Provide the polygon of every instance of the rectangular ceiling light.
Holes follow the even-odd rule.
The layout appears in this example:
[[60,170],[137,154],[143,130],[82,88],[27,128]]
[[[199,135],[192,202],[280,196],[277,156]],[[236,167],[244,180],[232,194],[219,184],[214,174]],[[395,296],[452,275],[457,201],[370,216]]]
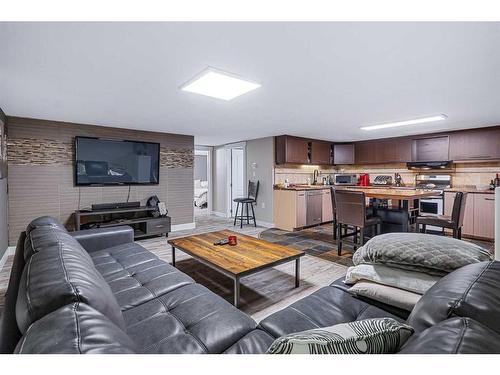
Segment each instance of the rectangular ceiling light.
[[212,68],[208,68],[199,75],[179,88],[182,90],[228,101],[248,92],[258,88],[262,85],[239,78],[235,75],[217,70]]
[[421,118],[409,120],[395,122],[376,125],[371,126],[361,127],[362,130],[367,130],[367,131],[380,129],[396,127],[412,125],[445,120],[447,116],[442,114],[442,115]]

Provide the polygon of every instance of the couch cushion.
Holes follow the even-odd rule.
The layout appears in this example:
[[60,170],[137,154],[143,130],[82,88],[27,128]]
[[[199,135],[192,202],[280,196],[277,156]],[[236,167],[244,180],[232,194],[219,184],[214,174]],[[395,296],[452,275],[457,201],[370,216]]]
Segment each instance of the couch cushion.
[[468,265],[457,270],[444,277],[428,290],[416,305],[408,319],[408,323],[418,331],[422,331],[453,316],[470,317],[500,334],[500,298],[498,291],[500,283],[500,262],[494,261]]
[[45,249],[64,241],[69,243],[76,247],[81,247],[77,241],[67,232],[57,227],[45,226],[41,226],[33,229],[27,233],[24,243],[24,258],[26,262],[34,253],[42,251]]
[[249,316],[240,311],[223,299],[199,284],[191,284],[176,289],[150,301],[123,312],[126,325],[126,330],[129,335],[145,353],[221,353],[257,326]]
[[126,334],[106,317],[94,309],[82,303],[74,303],[60,308],[32,324],[17,345],[15,353],[26,354],[94,354],[137,353],[136,346]]
[[264,331],[260,329],[256,329],[251,331],[239,340],[224,352],[224,354],[262,354],[266,352],[273,342],[274,342],[275,338]]
[[122,245],[90,254],[98,271],[100,271],[104,278],[111,288],[122,310],[126,310],[145,302],[149,301],[159,296],[182,286],[194,283],[193,279],[178,270],[174,267],[163,261],[158,259],[155,255],[135,243]]
[[105,315],[120,327],[124,326],[123,319],[120,308],[109,286],[94,266],[89,256],[81,247],[65,241],[46,248],[41,252],[33,254],[29,259],[23,271],[16,303],[16,318],[20,331],[24,333],[30,324],[62,306],[75,302],[84,302]]
[[473,319],[460,317],[455,317],[439,323],[419,333],[412,336],[403,347],[400,352],[404,354],[484,354],[493,353],[500,354],[500,335]]
[[397,320],[401,320],[388,312],[371,305],[356,298],[341,289],[334,286],[329,286],[322,288],[308,296],[296,302],[282,310],[271,315],[260,322],[259,326],[272,335],[277,338],[291,333],[335,325],[340,323],[351,322],[357,320],[384,317],[390,317]]
[[27,227],[26,229],[26,233],[29,234],[31,230],[33,230],[40,227],[46,227],[55,228],[59,229],[63,231],[67,231],[66,230],[63,224],[62,224],[56,219],[52,217],[48,216],[43,216],[38,218],[37,218],[30,222]]

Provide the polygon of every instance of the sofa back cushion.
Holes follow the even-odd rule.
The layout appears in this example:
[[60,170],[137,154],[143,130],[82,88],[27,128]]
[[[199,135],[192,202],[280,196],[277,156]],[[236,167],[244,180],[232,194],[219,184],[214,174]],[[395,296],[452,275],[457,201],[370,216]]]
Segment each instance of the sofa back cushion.
[[56,245],[61,242],[65,242],[79,244],[66,230],[57,227],[47,226],[42,226],[33,229],[26,233],[26,238],[24,242],[24,258],[26,262],[34,254]]
[[419,301],[408,318],[408,322],[418,333],[451,317],[467,317],[475,320],[494,331],[500,333],[500,294],[498,290],[500,283],[500,262],[494,261],[467,265],[445,276],[429,289]]
[[473,319],[460,317],[455,317],[439,323],[417,334],[412,335],[403,347],[399,353],[406,354],[500,354],[500,335]]
[[63,224],[62,224],[56,219],[50,216],[41,216],[31,221],[28,225],[26,229],[27,234],[31,231],[37,228],[43,227],[47,227],[56,228],[61,230],[66,231],[66,230]]
[[23,334],[31,323],[63,306],[75,302],[84,302],[99,311],[120,327],[124,327],[124,323],[120,308],[109,286],[95,267],[89,255],[74,239],[73,241],[62,241],[44,247],[43,251],[36,252],[27,261],[21,277],[16,304],[16,319],[20,330]]
[[118,354],[131,354],[137,352],[136,346],[123,330],[118,327],[107,318],[96,310],[82,303],[74,303],[62,307],[32,324],[16,346],[15,353],[26,354]]

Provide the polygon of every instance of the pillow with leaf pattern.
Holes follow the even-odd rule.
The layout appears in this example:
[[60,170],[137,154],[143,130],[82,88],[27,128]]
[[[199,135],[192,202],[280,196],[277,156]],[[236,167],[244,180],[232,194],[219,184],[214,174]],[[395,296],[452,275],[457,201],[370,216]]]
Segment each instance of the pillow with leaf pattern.
[[266,353],[273,354],[387,354],[396,353],[411,335],[415,331],[409,326],[401,323],[391,318],[379,318],[373,319],[360,320],[352,322],[290,334],[276,339]]

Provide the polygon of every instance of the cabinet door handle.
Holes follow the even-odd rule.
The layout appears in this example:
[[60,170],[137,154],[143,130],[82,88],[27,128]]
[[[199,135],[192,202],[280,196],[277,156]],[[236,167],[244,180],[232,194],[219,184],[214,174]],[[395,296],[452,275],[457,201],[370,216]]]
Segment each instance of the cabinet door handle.
[[492,198],[483,198],[486,200],[490,201],[494,201],[496,199]]

